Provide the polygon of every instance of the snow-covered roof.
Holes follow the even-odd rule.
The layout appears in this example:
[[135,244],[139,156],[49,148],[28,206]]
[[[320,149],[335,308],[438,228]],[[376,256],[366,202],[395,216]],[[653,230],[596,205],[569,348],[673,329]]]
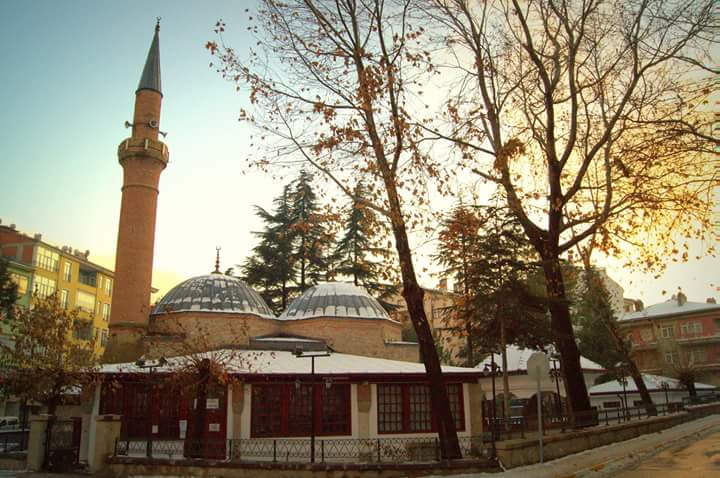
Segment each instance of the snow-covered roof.
[[[667,377],[649,374],[641,374],[644,382],[649,391],[657,391],[662,390],[662,383],[665,382],[669,385],[669,390],[685,390],[684,386],[680,384],[679,380]],[[615,380],[596,385],[592,387],[588,390],[589,394],[610,394],[623,392],[623,385],[619,380]],[[637,388],[633,379],[628,376],[624,391],[631,392],[636,392]],[[699,390],[714,390],[716,386],[696,382],[695,387]]]
[[[290,351],[232,350],[201,353],[195,357],[225,357],[224,362],[231,373],[240,374],[264,374],[297,375],[309,374],[311,365],[308,358],[297,357]],[[315,373],[321,375],[395,375],[400,374],[425,376],[425,364],[337,353],[332,353],[328,356],[315,356]],[[147,369],[140,368],[134,362],[124,364],[106,364],[101,366],[100,373],[149,373]],[[156,373],[171,372],[174,368],[182,366],[188,359],[184,357],[169,358],[166,366],[154,368]],[[443,373],[475,375],[482,373],[474,368],[442,366]],[[318,352],[307,352],[308,356]]]
[[[536,350],[518,347],[514,345],[507,346],[507,356],[508,372],[523,372],[527,371],[527,361]],[[586,358],[581,356],[580,359],[581,368],[585,371],[596,371],[601,372],[605,370],[604,367]],[[487,357],[474,368],[484,369],[486,365],[490,368],[491,362],[491,357]],[[495,359],[496,366],[502,371],[502,363],[500,355],[496,354]],[[549,351],[553,350],[552,346],[546,347]]]
[[380,304],[363,288],[350,283],[338,282],[330,282],[316,285],[307,290],[290,304],[286,310],[279,316],[279,320],[293,320],[323,317],[354,318],[392,320]]
[[625,313],[618,320],[623,321],[636,319],[659,318],[657,317],[689,314],[708,311],[715,311],[720,312],[720,304],[697,302],[686,302],[680,306],[675,298],[667,301],[649,306],[645,308],[641,311]]
[[151,315],[179,312],[206,312],[244,314],[253,314],[265,318],[276,318],[261,296],[240,279],[222,274],[215,273],[191,278],[177,285],[164,296],[153,309]]

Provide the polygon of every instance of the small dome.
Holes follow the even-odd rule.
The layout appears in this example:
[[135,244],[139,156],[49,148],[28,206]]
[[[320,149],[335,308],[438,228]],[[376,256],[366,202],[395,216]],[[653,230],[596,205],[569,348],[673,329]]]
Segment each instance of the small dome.
[[386,312],[382,307],[364,288],[356,286],[350,283],[333,282],[316,285],[307,290],[299,297],[292,302],[278,319],[285,320],[293,320],[320,317],[332,317],[378,319],[391,320]]
[[259,294],[240,279],[216,273],[195,277],[187,280],[174,287],[164,296],[152,310],[151,315],[175,312],[215,312],[220,313],[251,314],[266,318],[276,318]]

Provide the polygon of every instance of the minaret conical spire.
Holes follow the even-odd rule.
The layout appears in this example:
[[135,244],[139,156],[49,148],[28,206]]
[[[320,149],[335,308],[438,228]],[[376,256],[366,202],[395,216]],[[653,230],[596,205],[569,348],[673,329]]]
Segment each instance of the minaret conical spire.
[[160,18],[158,17],[153,38],[137,90],[138,91],[145,89],[156,91],[162,95],[160,62],[159,41]]

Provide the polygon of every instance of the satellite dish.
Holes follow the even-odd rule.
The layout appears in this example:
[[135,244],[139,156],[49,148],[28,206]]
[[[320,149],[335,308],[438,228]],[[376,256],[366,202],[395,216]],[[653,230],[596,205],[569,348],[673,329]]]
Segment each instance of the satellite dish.
[[542,352],[534,352],[530,357],[527,362],[527,369],[528,375],[532,378],[536,380],[539,378],[541,379],[548,376],[549,372],[549,362],[548,358],[546,354]]

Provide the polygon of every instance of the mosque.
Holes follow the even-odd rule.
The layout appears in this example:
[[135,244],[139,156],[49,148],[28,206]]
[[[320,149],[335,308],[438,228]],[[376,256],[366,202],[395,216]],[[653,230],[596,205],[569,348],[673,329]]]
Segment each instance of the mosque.
[[[169,148],[159,139],[162,95],[158,24],[155,31],[136,94],[131,136],[120,143],[117,156],[124,172],[115,269],[115,285],[108,346],[103,361],[104,386],[94,396],[93,414],[117,414],[122,416],[122,439],[143,444],[147,439],[186,442],[192,436],[204,444],[202,450],[192,452],[191,456],[224,457],[227,440],[276,437],[307,437],[311,433],[324,437],[366,438],[435,436],[427,380],[416,343],[402,341],[400,323],[390,318],[378,302],[362,288],[348,283],[324,283],[309,289],[276,318],[261,296],[240,279],[220,274],[218,258],[214,272],[185,280],[169,291],[153,308],[150,304],[154,235],[160,174],[168,166]],[[171,374],[178,357],[186,353],[207,354],[224,350],[233,352],[225,367],[232,380],[207,386],[201,400],[160,379]],[[472,368],[443,367],[452,411],[461,437],[481,434],[482,393],[477,382],[483,372]],[[93,420],[90,416],[88,442],[93,443]]]

